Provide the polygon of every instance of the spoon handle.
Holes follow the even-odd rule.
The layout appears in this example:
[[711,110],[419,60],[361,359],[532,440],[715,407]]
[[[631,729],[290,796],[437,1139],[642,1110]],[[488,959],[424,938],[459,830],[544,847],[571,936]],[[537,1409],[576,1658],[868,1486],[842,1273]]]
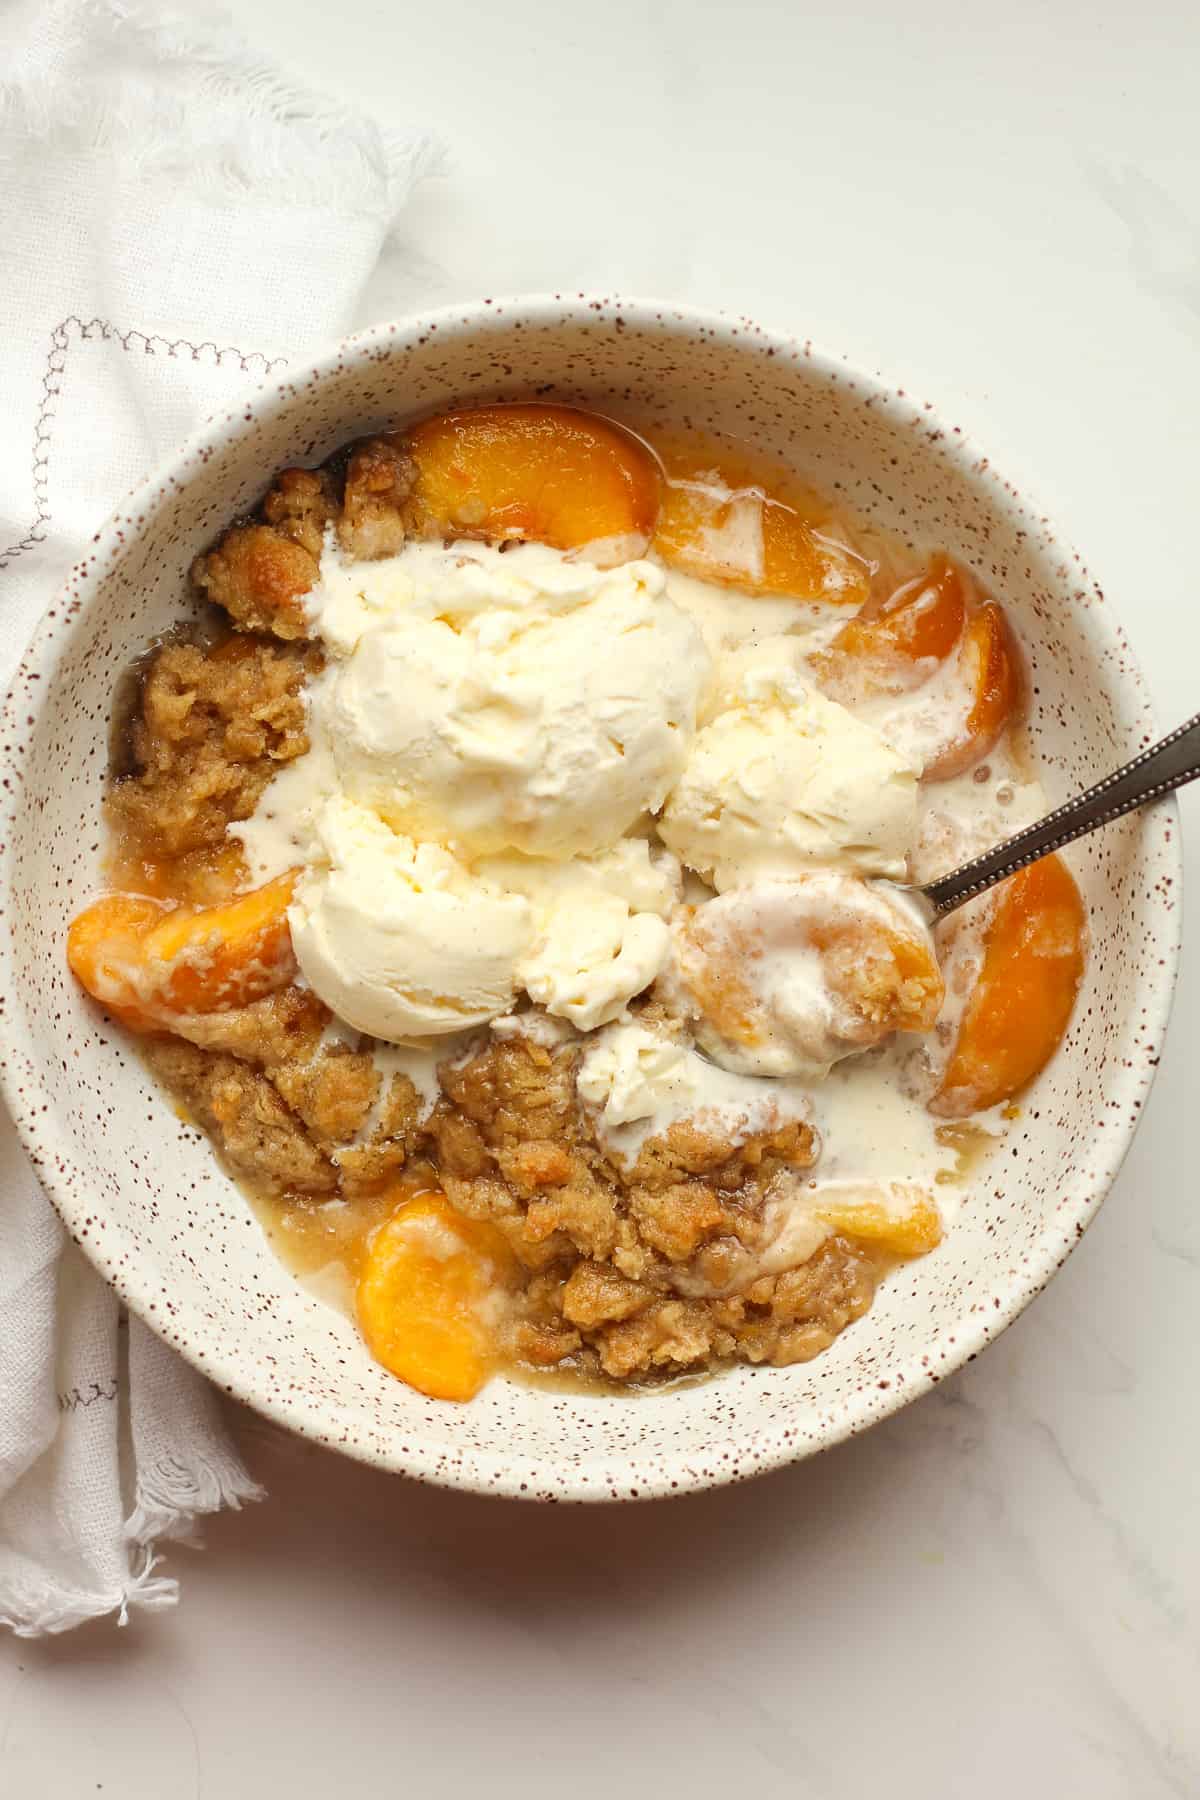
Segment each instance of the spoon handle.
[[1077,796],[1010,839],[920,889],[937,917],[943,916],[1027,865],[1133,810],[1164,795],[1200,776],[1200,718],[1199,714],[1084,793]]

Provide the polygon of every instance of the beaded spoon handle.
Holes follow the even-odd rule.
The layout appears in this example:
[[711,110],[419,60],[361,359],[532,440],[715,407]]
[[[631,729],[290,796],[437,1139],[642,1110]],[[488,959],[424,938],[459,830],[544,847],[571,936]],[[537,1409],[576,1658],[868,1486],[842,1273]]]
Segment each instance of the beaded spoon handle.
[[902,888],[905,895],[921,904],[930,924],[1024,867],[1200,776],[1200,718],[1199,714],[1097,784],[1001,844],[932,882]]

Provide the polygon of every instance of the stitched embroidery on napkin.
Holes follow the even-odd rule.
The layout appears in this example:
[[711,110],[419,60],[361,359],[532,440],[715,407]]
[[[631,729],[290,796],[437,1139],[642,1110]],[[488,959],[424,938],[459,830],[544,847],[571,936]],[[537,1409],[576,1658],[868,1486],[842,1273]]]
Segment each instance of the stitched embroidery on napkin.
[[[230,346],[220,347],[213,341],[197,344],[185,338],[170,339],[133,328],[125,330],[107,320],[96,318],[85,321],[73,314],[54,327],[42,382],[41,397],[32,433],[31,480],[33,515],[26,536],[0,550],[0,573],[11,565],[15,559],[44,541],[53,518],[51,492],[55,421],[63,407],[70,359],[70,377],[87,382],[96,371],[79,369],[79,356],[69,357],[73,346],[102,345],[126,354],[157,357],[161,362],[173,359],[189,365],[201,364],[216,376],[227,373],[238,380],[266,375],[276,368],[286,367],[287,358]],[[170,371],[162,370],[161,377],[167,379]]]

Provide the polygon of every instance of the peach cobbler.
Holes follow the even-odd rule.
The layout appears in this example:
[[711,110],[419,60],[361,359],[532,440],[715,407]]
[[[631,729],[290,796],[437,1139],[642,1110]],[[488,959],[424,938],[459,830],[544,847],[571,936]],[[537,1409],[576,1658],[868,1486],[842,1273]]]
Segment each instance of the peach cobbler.
[[1084,964],[1084,909],[1062,861],[1040,862],[931,933],[895,884],[943,873],[1044,810],[1022,743],[1020,657],[1004,611],[962,564],[884,536],[730,443],[650,434],[565,406],[517,403],[444,414],[350,446],[319,468],[288,468],[192,567],[193,614],[139,658],[118,697],[108,800],[107,891],[72,922],[68,958],[83,987],[141,1042],[149,1068],[250,1194],[277,1250],[326,1300],[352,1310],[374,1358],[428,1396],[466,1401],[497,1369],[634,1385],[739,1361],[782,1365],[813,1357],[865,1311],[887,1269],[940,1243],[970,1160],[996,1137],[1065,1032]]

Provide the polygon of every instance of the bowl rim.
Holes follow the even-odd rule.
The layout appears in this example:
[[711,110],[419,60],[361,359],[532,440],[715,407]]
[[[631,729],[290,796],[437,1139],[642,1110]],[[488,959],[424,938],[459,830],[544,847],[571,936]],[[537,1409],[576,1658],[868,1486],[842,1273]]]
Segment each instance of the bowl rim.
[[[264,1383],[210,1338],[202,1321],[177,1311],[173,1324],[187,1324],[184,1344],[169,1340],[205,1377],[274,1422],[367,1464],[450,1488],[528,1499],[604,1500],[674,1495],[746,1479],[835,1446],[898,1411],[979,1355],[1046,1287],[1091,1223],[1115,1180],[1136,1130],[1165,1038],[1177,978],[1183,909],[1176,906],[1161,960],[1139,977],[1143,1058],[1113,1069],[1108,1084],[1120,1120],[1082,1188],[1041,1229],[1018,1266],[997,1277],[993,1308],[966,1313],[927,1344],[921,1359],[897,1366],[887,1387],[860,1387],[823,1418],[821,1434],[805,1435],[781,1423],[745,1436],[728,1433],[706,1446],[702,1466],[692,1451],[618,1452],[623,1493],[613,1485],[613,1470],[599,1464],[556,1469],[553,1497],[545,1485],[549,1458],[512,1449],[502,1457],[465,1445],[451,1459],[433,1443],[384,1444],[352,1434],[343,1442],[299,1400]],[[942,434],[938,449],[977,481],[995,488],[999,505],[1016,506],[1044,528],[1046,517],[940,409],[899,385],[788,329],[761,326],[743,314],[638,296],[542,292],[460,302],[402,316],[348,336],[241,391],[235,406],[212,414],[123,498],[92,538],[87,557],[69,571],[35,627],[3,704],[4,733],[0,733],[0,895],[11,890],[14,825],[21,812],[29,734],[16,728],[17,693],[25,677],[38,676],[39,705],[44,705],[69,636],[52,617],[74,577],[90,587],[110,564],[104,551],[116,548],[130,501],[185,482],[205,451],[244,431],[272,403],[285,405],[288,387],[324,381],[342,366],[433,329],[450,336],[515,321],[536,324],[570,311],[595,321],[599,313],[622,314],[641,328],[682,336],[755,343],[785,362],[802,358],[832,382],[861,388],[873,403],[902,401]],[[151,1308],[152,1282],[140,1269],[135,1234],[116,1227],[125,1255],[105,1265],[77,1229],[92,1204],[86,1182],[66,1180],[52,1151],[56,1102],[46,1085],[23,1008],[0,1005],[0,1087],[21,1141],[69,1235],[131,1311],[163,1336],[161,1316]],[[1144,675],[1108,605],[1090,610],[1090,627],[1109,648],[1119,648],[1120,688],[1133,697],[1148,731],[1158,728]],[[1178,892],[1183,880],[1176,798],[1144,815]],[[10,931],[0,929],[0,995],[19,993]],[[1083,561],[1055,531],[1063,560]]]

